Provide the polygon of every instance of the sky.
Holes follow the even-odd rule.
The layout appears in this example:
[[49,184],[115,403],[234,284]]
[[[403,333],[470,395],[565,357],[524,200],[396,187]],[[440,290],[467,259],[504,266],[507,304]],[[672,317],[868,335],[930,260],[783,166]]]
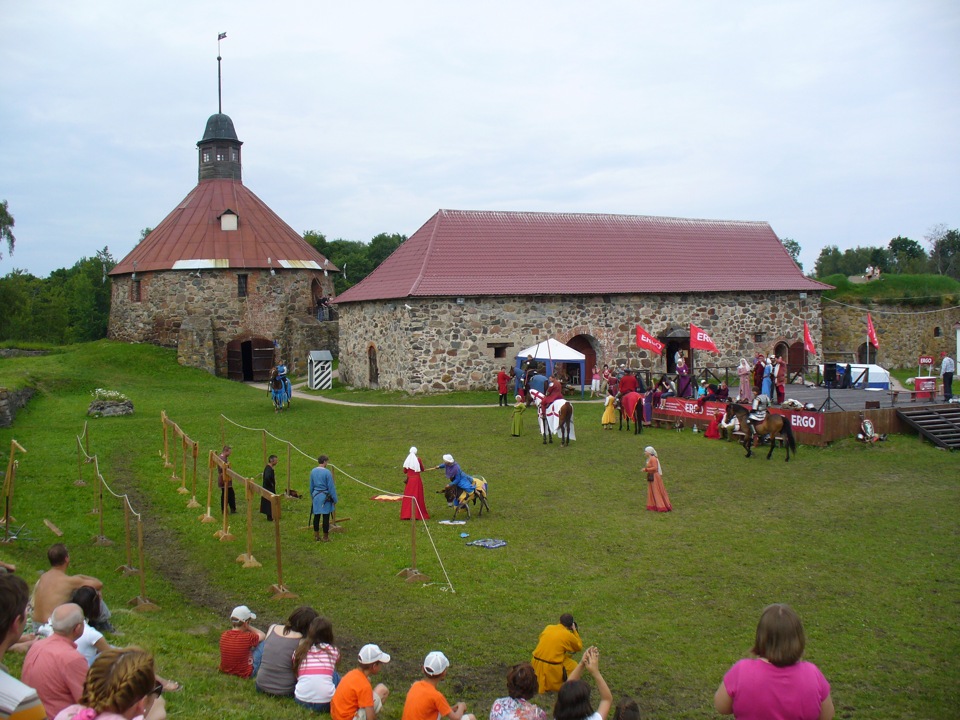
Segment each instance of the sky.
[[[228,33],[222,42],[223,112],[231,117],[243,146],[243,182],[298,232],[317,230],[329,239],[368,240],[381,232],[411,235],[439,209],[607,213],[768,222],[779,237],[798,241],[805,271],[811,272],[822,247],[884,246],[898,234],[921,242],[935,224],[960,227],[960,4],[953,0],[740,0],[574,1],[565,0],[356,2],[213,0],[0,2],[0,192],[16,222],[14,254],[1,247],[0,276],[19,268],[41,277],[107,247],[118,261],[134,247],[143,228],[156,226],[197,183],[197,142],[217,104],[217,33]],[[710,248],[697,257],[676,258],[696,273],[710,270]]]

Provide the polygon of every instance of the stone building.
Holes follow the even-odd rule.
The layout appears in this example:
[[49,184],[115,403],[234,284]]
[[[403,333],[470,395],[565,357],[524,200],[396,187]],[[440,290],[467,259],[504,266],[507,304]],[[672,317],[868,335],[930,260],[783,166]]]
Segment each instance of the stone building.
[[[510,366],[517,352],[551,336],[587,355],[587,368],[623,361],[655,373],[674,370],[677,351],[692,357],[692,365],[733,365],[756,352],[784,352],[793,367],[818,360],[804,355],[802,338],[805,321],[819,352],[821,336],[821,292],[830,287],[804,276],[767,223],[720,221],[614,215],[488,212],[440,210],[371,274],[336,299],[340,320],[340,379],[348,385],[403,390],[413,393],[489,388],[500,365]],[[709,332],[720,350],[720,355],[690,350],[690,322]],[[635,347],[637,324],[667,345],[662,356]]]
[[283,358],[294,372],[304,372],[309,350],[328,350],[337,355],[337,329],[320,299],[334,297],[333,276],[338,269],[304,240],[241,181],[241,145],[229,116],[219,113],[209,117],[202,139],[198,143],[198,184],[154,230],[111,271],[113,285],[108,337],[122,341],[143,342],[178,348],[178,362],[237,380],[264,380],[275,362]]

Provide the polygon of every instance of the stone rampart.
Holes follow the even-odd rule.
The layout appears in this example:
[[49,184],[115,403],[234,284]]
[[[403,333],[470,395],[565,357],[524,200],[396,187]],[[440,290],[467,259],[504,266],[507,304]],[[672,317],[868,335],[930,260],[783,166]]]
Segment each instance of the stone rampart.
[[26,405],[35,393],[34,388],[24,388],[17,390],[10,390],[7,388],[0,387],[0,427],[11,427],[15,419],[16,413]]

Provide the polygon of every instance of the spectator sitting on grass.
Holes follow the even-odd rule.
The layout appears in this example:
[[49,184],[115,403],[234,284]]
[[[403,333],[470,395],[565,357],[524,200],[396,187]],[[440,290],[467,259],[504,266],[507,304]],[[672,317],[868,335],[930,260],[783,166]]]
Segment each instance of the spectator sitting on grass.
[[265,633],[250,625],[250,621],[257,617],[247,606],[243,605],[235,608],[231,614],[232,627],[220,636],[220,661],[219,670],[226,674],[231,674],[243,678],[249,678],[256,675],[262,658]]
[[166,720],[165,699],[161,697],[162,685],[157,682],[151,653],[136,647],[121,648],[111,648],[99,656],[88,673],[79,702],[66,708],[56,716],[55,720],[125,720],[130,717],[139,720]]
[[[612,704],[612,695],[599,670],[599,650],[595,647],[590,647],[583,653],[582,658],[558,692],[557,699],[553,714],[554,720],[606,720]],[[590,702],[591,691],[588,684],[580,678],[585,668],[594,677],[601,699],[598,707],[595,712]]]
[[[29,589],[25,581],[18,576],[5,573],[0,575],[0,661],[8,649],[20,638],[27,621],[27,606],[29,598]],[[4,668],[0,665],[0,717],[16,720],[39,720],[44,717],[43,707],[35,690],[8,674]]]
[[54,608],[69,602],[72,594],[76,589],[85,586],[93,587],[100,597],[100,607],[96,617],[91,621],[91,625],[100,631],[106,633],[113,632],[114,628],[110,622],[111,613],[102,599],[103,583],[96,578],[84,575],[68,575],[67,570],[70,564],[70,556],[64,544],[58,543],[49,547],[47,555],[51,568],[42,574],[36,583],[33,594],[33,620],[38,625],[48,621]]
[[80,607],[71,602],[54,608],[49,619],[54,634],[35,643],[27,653],[23,664],[21,676],[24,682],[36,689],[48,717],[53,718],[62,710],[80,699],[89,667],[86,660],[77,650],[75,642],[83,633],[84,624],[83,613]]
[[369,678],[381,672],[383,665],[390,662],[390,656],[374,644],[367,644],[361,648],[358,656],[359,666],[346,674],[337,686],[332,700],[330,712],[332,720],[375,720],[381,711],[389,692],[388,688],[382,683],[373,688]]
[[279,696],[293,696],[297,680],[291,659],[301,640],[306,634],[312,621],[319,615],[312,607],[302,606],[295,609],[289,616],[285,625],[271,625],[266,632],[261,663],[256,678],[256,689],[261,692]]
[[438,720],[445,717],[451,720],[476,720],[474,715],[466,713],[466,704],[461,701],[451,707],[444,696],[437,688],[438,683],[445,678],[450,663],[443,653],[435,651],[429,653],[424,660],[423,667],[424,678],[412,684],[407,694],[401,720]]
[[301,641],[293,655],[293,665],[297,675],[294,697],[299,704],[318,713],[329,713],[331,701],[340,678],[336,670],[336,665],[339,659],[339,650],[335,647],[332,625],[328,619],[318,616],[311,622],[307,633]]
[[547,720],[547,714],[543,709],[529,702],[538,692],[539,685],[536,673],[529,662],[523,662],[510,668],[507,675],[507,681],[508,697],[496,699],[491,707],[490,720]]

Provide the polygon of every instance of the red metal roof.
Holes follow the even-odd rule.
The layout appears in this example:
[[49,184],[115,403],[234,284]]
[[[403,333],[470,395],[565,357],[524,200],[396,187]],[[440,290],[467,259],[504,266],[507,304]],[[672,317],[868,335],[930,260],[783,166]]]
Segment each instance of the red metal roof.
[[[111,275],[157,270],[219,268],[303,268],[326,269],[332,272],[340,270],[305,241],[258,197],[238,180],[223,179],[202,180],[168,216],[111,271]],[[237,230],[223,231],[219,218],[227,209],[239,216]]]
[[824,290],[832,287],[804,276],[767,222],[725,221],[622,215],[439,210],[368,277],[336,298],[338,303],[425,296],[545,295],[554,294],[592,295],[707,291]]

